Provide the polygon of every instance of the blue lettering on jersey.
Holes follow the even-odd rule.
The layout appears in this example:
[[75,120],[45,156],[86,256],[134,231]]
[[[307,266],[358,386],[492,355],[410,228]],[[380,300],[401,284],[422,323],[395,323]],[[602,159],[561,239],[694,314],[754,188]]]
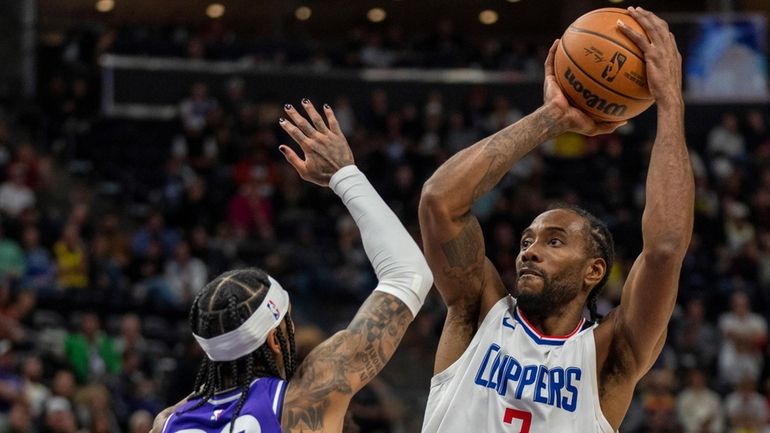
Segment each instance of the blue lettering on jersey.
[[510,385],[516,399],[521,399],[525,392],[531,390],[533,402],[557,407],[573,413],[577,408],[578,395],[579,391],[577,385],[582,376],[581,368],[571,367],[566,368],[558,367],[549,368],[543,365],[523,365],[512,356],[501,353],[499,344],[491,344],[481,362],[474,381],[476,385],[495,390],[499,395],[504,396],[508,393]]

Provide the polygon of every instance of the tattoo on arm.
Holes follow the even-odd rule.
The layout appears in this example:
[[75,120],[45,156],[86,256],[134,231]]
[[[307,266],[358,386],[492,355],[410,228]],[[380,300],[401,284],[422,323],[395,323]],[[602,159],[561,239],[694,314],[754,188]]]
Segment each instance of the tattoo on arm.
[[474,202],[494,188],[503,176],[506,170],[501,170],[507,163],[507,158],[504,152],[505,141],[510,139],[510,133],[506,134],[506,129],[486,139],[484,150],[489,162],[485,172],[473,191],[472,200]]
[[459,234],[454,238],[442,244],[442,251],[446,259],[448,265],[442,270],[445,275],[450,278],[466,281],[471,284],[477,289],[483,287],[483,280],[484,276],[483,267],[485,260],[485,256],[482,231],[478,220],[473,216],[469,214],[464,217],[463,227]]
[[[376,291],[364,303],[347,329],[336,334],[312,351],[300,366],[287,391],[283,413],[282,428],[287,432],[318,432],[324,428],[326,412],[337,398],[348,399],[379,373],[393,354],[412,319],[412,313],[405,304],[397,298],[387,293]],[[341,410],[340,415],[344,415],[345,410]]]
[[486,170],[473,191],[472,198],[474,202],[494,188],[500,180],[510,169],[514,163],[529,152],[549,135],[558,125],[556,120],[546,115],[535,117],[535,122],[524,128],[516,128],[512,125],[485,139],[480,143],[483,147],[484,156],[489,160]]

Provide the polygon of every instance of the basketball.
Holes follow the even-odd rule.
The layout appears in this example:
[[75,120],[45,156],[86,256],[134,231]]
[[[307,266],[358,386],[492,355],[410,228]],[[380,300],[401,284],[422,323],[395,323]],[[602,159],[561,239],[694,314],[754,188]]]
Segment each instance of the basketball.
[[636,116],[651,106],[654,100],[651,96],[647,85],[644,55],[640,48],[618,28],[617,23],[619,19],[635,31],[647,35],[643,29],[626,10],[617,8],[603,8],[588,13],[578,18],[564,33],[557,48],[554,59],[554,65],[556,80],[570,102],[597,120],[616,122],[626,120]]

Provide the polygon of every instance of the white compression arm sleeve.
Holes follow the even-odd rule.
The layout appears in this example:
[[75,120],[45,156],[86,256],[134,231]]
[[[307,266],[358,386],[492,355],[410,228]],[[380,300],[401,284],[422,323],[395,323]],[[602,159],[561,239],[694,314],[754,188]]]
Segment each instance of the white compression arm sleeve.
[[376,289],[390,294],[404,302],[416,317],[433,283],[433,276],[421,251],[397,217],[375,190],[363,173],[354,164],[338,170],[330,179],[329,186],[342,200],[359,228],[364,248],[379,281]]

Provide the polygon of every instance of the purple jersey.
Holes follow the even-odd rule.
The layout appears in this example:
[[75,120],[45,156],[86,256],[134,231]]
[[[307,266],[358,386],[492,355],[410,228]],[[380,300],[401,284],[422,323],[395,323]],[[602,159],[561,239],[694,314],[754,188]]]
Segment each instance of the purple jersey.
[[[235,422],[233,433],[281,433],[280,419],[286,384],[282,379],[271,377],[258,378],[250,385],[245,402]],[[240,396],[240,389],[235,389],[224,393],[217,394],[199,408],[189,410],[199,403],[201,399],[195,399],[186,403],[167,419],[162,433],[230,433],[230,423],[234,415]]]

